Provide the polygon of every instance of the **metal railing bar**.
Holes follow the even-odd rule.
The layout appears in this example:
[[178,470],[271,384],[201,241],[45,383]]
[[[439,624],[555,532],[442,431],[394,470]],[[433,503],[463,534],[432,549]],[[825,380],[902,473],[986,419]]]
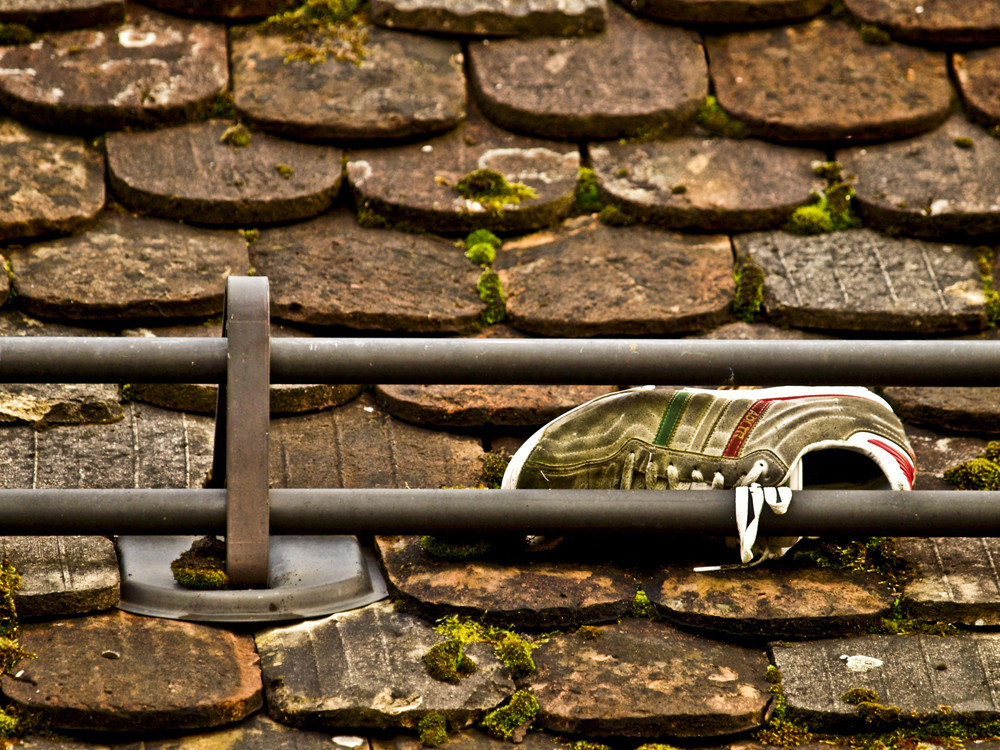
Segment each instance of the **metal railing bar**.
[[222,338],[199,339],[176,337],[150,338],[116,337],[0,337],[0,380],[7,383],[174,382],[186,383],[219,382],[226,377],[226,340]]
[[[735,532],[734,493],[730,490],[586,490],[519,490],[271,489],[271,534],[475,534],[670,533],[731,535]],[[226,490],[184,489],[0,489],[0,515],[6,535],[61,534],[96,534],[193,535],[226,532]],[[1000,491],[937,491],[797,490],[787,513],[780,517],[765,509],[760,520],[760,535],[781,535],[1000,536]]]
[[[518,339],[305,338],[271,340],[271,383],[351,383],[648,384],[718,385],[729,384],[776,385],[997,385],[1000,371],[1000,342],[975,340],[826,340],[819,341],[646,339],[626,340],[590,339]],[[226,377],[226,340],[221,338],[0,337],[0,382],[219,382]]]

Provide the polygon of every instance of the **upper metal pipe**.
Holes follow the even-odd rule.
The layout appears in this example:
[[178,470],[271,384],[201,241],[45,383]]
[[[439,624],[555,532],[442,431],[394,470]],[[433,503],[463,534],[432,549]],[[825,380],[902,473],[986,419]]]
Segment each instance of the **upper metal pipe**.
[[367,383],[626,384],[741,385],[776,385],[792,383],[802,385],[997,385],[1000,378],[1000,341],[938,341],[825,340],[819,341],[742,340],[462,339],[347,338],[343,339],[279,339],[272,342],[272,382],[291,383],[338,382]]
[[[1000,342],[960,340],[835,340],[807,341],[548,339],[305,338],[271,340],[271,383],[394,383],[599,384],[769,385],[793,383],[803,385],[997,385],[1000,372]],[[220,382],[226,375],[226,340],[221,338],[0,337],[0,382]]]

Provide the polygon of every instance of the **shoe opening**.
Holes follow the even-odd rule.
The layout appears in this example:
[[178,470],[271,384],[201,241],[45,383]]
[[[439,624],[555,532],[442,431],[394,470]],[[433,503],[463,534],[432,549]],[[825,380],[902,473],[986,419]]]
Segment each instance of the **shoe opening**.
[[874,460],[859,452],[845,449],[835,448],[810,452],[802,456],[802,489],[890,489],[891,485],[879,466]]

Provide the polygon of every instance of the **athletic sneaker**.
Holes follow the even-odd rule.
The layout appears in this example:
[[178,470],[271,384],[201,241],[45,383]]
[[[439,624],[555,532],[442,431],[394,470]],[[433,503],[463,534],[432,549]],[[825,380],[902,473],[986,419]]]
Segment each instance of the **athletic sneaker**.
[[[751,390],[711,390],[643,387],[610,393],[575,408],[538,430],[513,456],[502,480],[502,488],[620,489],[716,489],[749,487],[751,491],[738,493],[738,503],[753,503],[758,513],[764,501],[776,512],[785,512],[792,490],[807,488],[911,489],[915,473],[913,453],[899,420],[885,401],[865,388],[785,387]],[[799,538],[754,539],[757,523],[746,533],[747,509],[739,506],[742,563],[782,556]]]

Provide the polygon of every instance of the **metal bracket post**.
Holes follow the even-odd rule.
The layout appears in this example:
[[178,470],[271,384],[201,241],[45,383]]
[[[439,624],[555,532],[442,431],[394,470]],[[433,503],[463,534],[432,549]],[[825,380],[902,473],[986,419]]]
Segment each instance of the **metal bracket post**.
[[226,380],[220,384],[217,404],[212,486],[227,488],[227,574],[233,587],[262,588],[269,586],[269,478],[268,474],[270,349],[269,344],[269,286],[265,277],[228,277],[225,296],[223,333],[227,341],[227,357]]

